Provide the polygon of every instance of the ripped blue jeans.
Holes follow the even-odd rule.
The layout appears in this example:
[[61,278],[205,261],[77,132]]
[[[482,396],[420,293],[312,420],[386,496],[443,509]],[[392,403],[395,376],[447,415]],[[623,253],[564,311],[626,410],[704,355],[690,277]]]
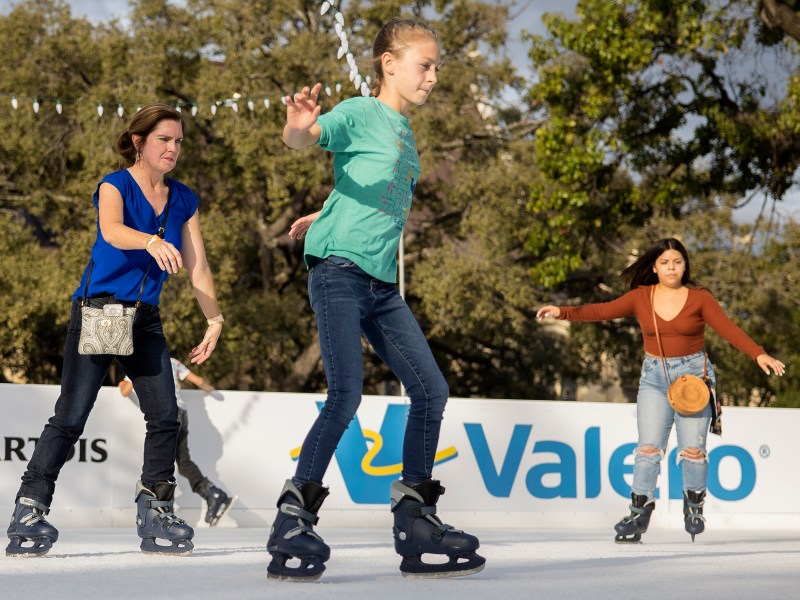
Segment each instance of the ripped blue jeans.
[[[697,415],[683,416],[673,410],[667,399],[667,385],[661,360],[647,355],[643,363],[637,399],[638,446],[636,450],[631,491],[636,494],[654,498],[660,467],[673,423],[676,429],[679,461],[682,466],[683,490],[702,491],[706,489],[708,466],[706,442],[711,415],[710,405]],[[683,374],[703,375],[704,351],[687,356],[666,358],[666,366],[670,383]],[[713,365],[708,360],[707,373],[716,388],[716,377]],[[689,458],[683,456],[687,448],[699,450],[699,457]],[[648,448],[655,448],[657,452],[642,452]]]

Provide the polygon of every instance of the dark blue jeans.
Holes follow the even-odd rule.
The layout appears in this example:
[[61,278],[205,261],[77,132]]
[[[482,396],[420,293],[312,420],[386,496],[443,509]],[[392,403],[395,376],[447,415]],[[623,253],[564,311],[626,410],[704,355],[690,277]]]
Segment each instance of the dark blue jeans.
[[[17,495],[31,498],[49,506],[55,489],[55,483],[71,449],[81,436],[103,381],[113,360],[118,360],[133,383],[146,421],[146,434],[144,444],[144,461],[141,478],[146,487],[173,478],[179,428],[178,411],[169,355],[157,306],[144,306],[137,311],[133,326],[134,352],[129,356],[97,355],[82,355],[78,353],[81,319],[80,300],[72,302],[69,326],[66,339],[60,395],[55,405],[54,414],[45,426],[22,478],[22,484]],[[90,301],[92,306],[101,306],[113,300],[109,298],[97,298]]]
[[294,480],[298,486],[310,481],[321,482],[342,436],[354,417],[362,397],[363,367],[361,336],[362,332],[382,360],[388,365],[404,386],[410,399],[410,408],[404,437],[402,478],[407,482],[414,483],[430,478],[444,410],[449,391],[447,383],[437,365],[424,335],[396,286],[373,278],[348,259],[332,256],[314,265],[310,271],[308,288],[311,305],[315,313],[319,332],[321,353],[328,384],[327,400],[303,443]]

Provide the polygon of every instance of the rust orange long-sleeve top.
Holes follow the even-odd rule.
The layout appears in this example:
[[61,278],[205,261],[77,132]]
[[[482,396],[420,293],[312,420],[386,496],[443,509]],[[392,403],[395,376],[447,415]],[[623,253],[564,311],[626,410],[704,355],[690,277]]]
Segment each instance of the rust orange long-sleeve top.
[[[732,345],[755,360],[758,355],[767,353],[764,348],[755,343],[750,337],[728,318],[716,300],[707,290],[690,288],[686,302],[679,314],[668,322],[657,316],[659,332],[666,357],[687,356],[701,351],[705,348],[704,337],[706,323]],[[654,356],[661,356],[654,328],[650,296],[652,286],[641,286],[610,302],[590,304],[574,307],[561,305],[559,319],[588,322],[608,320],[631,316],[636,316],[643,334],[645,351]]]

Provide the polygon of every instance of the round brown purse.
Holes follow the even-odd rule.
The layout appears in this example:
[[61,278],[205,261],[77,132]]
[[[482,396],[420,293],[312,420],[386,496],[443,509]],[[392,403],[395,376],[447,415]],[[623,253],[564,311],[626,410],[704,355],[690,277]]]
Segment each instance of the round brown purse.
[[705,381],[707,374],[707,354],[704,353],[704,365],[703,378],[690,374],[682,375],[670,383],[666,367],[663,347],[661,343],[654,307],[654,299],[655,285],[651,292],[651,306],[656,334],[666,381],[668,385],[667,397],[671,406],[675,411],[683,416],[690,416],[701,412],[710,400],[710,390]]

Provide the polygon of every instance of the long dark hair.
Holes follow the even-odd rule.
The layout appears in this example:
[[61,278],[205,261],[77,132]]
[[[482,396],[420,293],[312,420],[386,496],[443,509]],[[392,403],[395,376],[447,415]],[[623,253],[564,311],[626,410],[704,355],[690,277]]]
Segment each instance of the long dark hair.
[[621,275],[629,283],[630,289],[635,289],[640,286],[647,285],[654,285],[658,283],[658,277],[653,268],[659,256],[669,250],[677,250],[682,256],[685,263],[685,269],[681,281],[684,286],[696,288],[701,286],[691,279],[690,262],[687,250],[681,242],[674,238],[666,238],[658,241],[634,262],[623,270]]
[[[157,103],[143,107],[136,113],[127,129],[119,134],[116,145],[117,152],[124,158],[126,168],[135,164],[139,150],[147,137],[156,127],[161,120],[172,120],[180,123],[181,127],[185,129],[182,114],[167,104]],[[138,147],[133,143],[132,135],[137,135],[142,137]]]

